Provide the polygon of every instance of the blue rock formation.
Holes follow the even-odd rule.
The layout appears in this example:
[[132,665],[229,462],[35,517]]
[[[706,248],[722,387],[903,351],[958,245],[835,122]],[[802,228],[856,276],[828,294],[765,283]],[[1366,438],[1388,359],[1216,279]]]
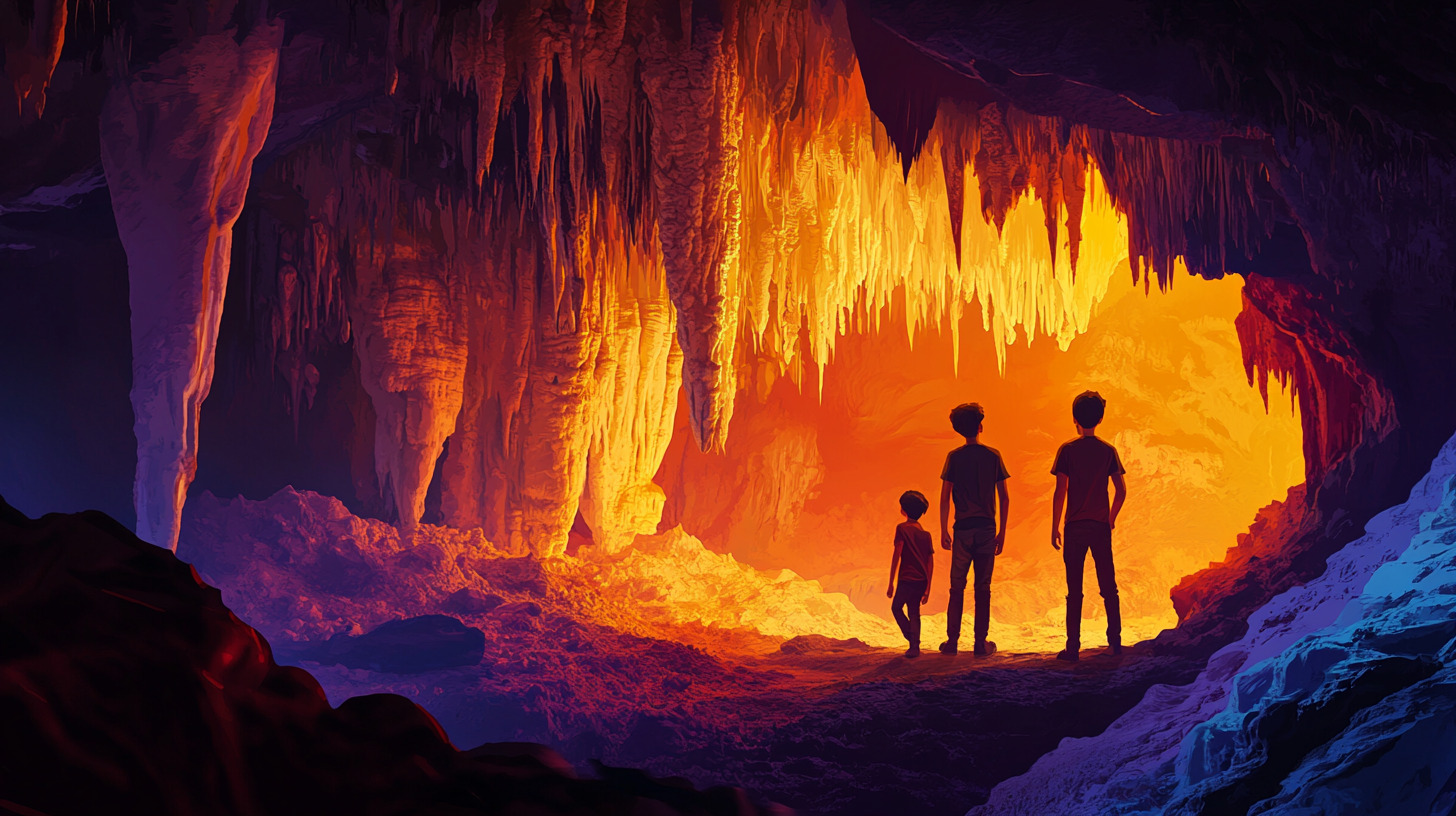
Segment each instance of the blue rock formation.
[[1026,774],[1000,784],[975,816],[1036,812],[1066,814],[1352,814],[1391,813],[1448,816],[1456,805],[1456,440],[1450,440],[1406,503],[1380,514],[1366,526],[1366,535],[1331,557],[1325,575],[1277,597],[1251,617],[1247,636],[1216,653],[1194,683],[1181,687],[1155,686],[1137,706],[1097,737],[1065,740]]

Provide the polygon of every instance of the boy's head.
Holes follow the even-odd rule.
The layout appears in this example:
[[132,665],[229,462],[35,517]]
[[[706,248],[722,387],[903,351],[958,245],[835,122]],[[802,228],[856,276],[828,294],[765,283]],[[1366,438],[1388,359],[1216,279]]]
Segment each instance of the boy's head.
[[910,520],[918,520],[929,508],[929,503],[925,496],[918,491],[911,490],[903,493],[899,500],[901,509]]
[[1097,392],[1088,390],[1075,397],[1072,408],[1073,418],[1077,425],[1085,429],[1095,428],[1102,421],[1105,412],[1106,402]]
[[950,413],[950,421],[954,430],[965,438],[970,439],[980,433],[985,414],[981,406],[977,403],[967,403],[956,406]]

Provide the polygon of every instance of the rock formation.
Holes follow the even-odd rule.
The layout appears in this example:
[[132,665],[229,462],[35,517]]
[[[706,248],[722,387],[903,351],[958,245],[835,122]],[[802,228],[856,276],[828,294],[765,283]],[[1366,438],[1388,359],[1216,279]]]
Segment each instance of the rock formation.
[[630,771],[606,769],[603,780],[579,780],[562,758],[537,745],[484,745],[463,753],[450,743],[436,719],[403,697],[385,694],[356,697],[332,708],[315,678],[300,669],[276,665],[267,641],[233,615],[191,566],[142,541],[99,512],[31,521],[0,501],[0,622],[8,646],[0,655],[0,704],[8,724],[0,736],[0,806],[22,813],[257,814],[449,812],[638,813],[760,814],[741,791],[722,788],[701,793]]
[[285,28],[280,22],[260,23],[241,41],[218,20],[207,20],[154,65],[131,75],[119,64],[102,114],[102,157],[130,272],[133,363],[132,399],[138,455],[135,495],[139,535],[162,546],[175,548],[183,503],[196,468],[199,413],[211,386],[216,342],[231,256],[233,226],[243,206],[255,158],[263,146],[271,121],[279,49]]
[[[1112,810],[1141,813],[1216,813],[1258,807],[1272,812],[1311,805],[1333,813],[1357,813],[1396,805],[1411,812],[1442,812],[1449,807],[1452,708],[1448,680],[1453,630],[1450,595],[1434,589],[1446,579],[1453,542],[1449,533],[1456,474],[1456,440],[1452,438],[1404,503],[1376,516],[1366,527],[1366,534],[1333,556],[1324,576],[1280,594],[1249,616],[1247,634],[1213,654],[1205,669],[1191,685],[1156,688],[1101,736],[1066,742],[1023,775],[999,786],[975,816],[1018,813],[1045,808],[1068,814],[1101,814]],[[1417,744],[1421,759],[1403,758],[1403,746]]]

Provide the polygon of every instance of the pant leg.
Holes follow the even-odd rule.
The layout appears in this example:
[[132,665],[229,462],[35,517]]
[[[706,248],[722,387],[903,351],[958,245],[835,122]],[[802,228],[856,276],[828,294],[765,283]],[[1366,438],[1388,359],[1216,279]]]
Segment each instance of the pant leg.
[[974,630],[975,638],[978,642],[986,639],[989,630],[991,585],[994,568],[995,552],[995,531],[992,527],[976,531],[975,542],[973,546],[974,586],[974,599],[975,607]]
[[892,601],[892,614],[903,635],[908,641],[910,637],[909,624],[904,608],[906,604],[901,592],[897,588],[897,592]]
[[964,595],[968,577],[972,565],[971,538],[972,531],[955,531],[953,535],[952,555],[949,578],[950,587],[947,614],[947,640],[953,645],[957,644],[960,636],[964,606]]
[[1110,527],[1089,542],[1089,549],[1093,558],[1100,593],[1103,599],[1107,617],[1107,635],[1109,645],[1121,645],[1121,635],[1120,598],[1117,587],[1112,553],[1111,532]]
[[1085,560],[1088,550],[1087,538],[1079,526],[1068,525],[1065,529],[1063,539],[1063,554],[1068,590],[1066,597],[1066,622],[1067,644],[1069,648],[1080,646],[1080,624],[1083,596],[1083,579]]
[[901,580],[893,602],[892,611],[908,643],[912,646],[918,647],[920,643],[920,632],[921,628],[920,613],[921,602],[927,587],[926,581],[909,581]]

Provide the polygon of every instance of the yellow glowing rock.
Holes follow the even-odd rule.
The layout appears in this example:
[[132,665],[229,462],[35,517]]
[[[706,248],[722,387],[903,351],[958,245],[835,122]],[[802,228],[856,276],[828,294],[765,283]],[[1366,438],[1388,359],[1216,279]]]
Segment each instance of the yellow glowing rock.
[[726,629],[750,629],[766,635],[786,638],[815,633],[838,639],[857,638],[871,645],[893,647],[903,644],[903,638],[894,624],[857,609],[844,594],[826,593],[817,581],[804,580],[788,570],[760,571],[737,561],[733,556],[709,551],[695,538],[676,528],[663,534],[638,538],[635,546],[611,560],[593,565],[603,592],[606,596],[637,598],[635,606],[641,617],[659,617],[676,624],[695,623]]

